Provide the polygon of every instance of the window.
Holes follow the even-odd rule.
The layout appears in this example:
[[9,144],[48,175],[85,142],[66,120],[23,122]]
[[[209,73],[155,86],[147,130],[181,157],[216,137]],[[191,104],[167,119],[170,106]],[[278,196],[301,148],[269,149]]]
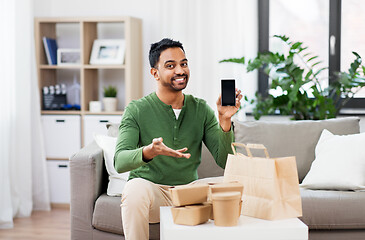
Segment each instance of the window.
[[[270,3],[269,17],[270,21],[269,36],[269,50],[274,51],[281,52],[286,46],[281,40],[273,37],[275,35],[285,35],[290,37],[291,41],[299,41],[304,42],[304,46],[308,46],[308,52],[312,52],[320,57],[317,59],[323,62],[315,67],[315,70],[328,66],[328,42],[327,42],[329,19],[329,1],[319,0],[271,0]],[[328,85],[327,79],[328,71],[322,71],[318,77],[322,82],[322,87],[327,87]],[[304,64],[298,59],[297,64],[305,69]]]
[[[364,45],[365,35],[364,27],[365,19],[365,6],[363,2],[356,0],[347,0],[342,2],[342,13],[341,17],[342,21],[341,26],[341,71],[348,70],[351,63],[355,58],[351,51],[357,52],[363,59],[365,62],[365,43]],[[354,97],[361,98],[365,98],[365,90],[363,87]]]
[[[365,21],[365,5],[356,0],[348,0],[344,1],[340,0],[258,0],[259,30],[259,52],[268,50],[279,51],[284,47],[278,41],[272,38],[273,35],[285,35],[289,37],[294,41],[301,41],[323,62],[321,67],[329,67],[329,71],[323,71],[321,77],[325,81],[322,86],[328,86],[328,76],[332,76],[335,72],[347,70],[352,62],[355,58],[351,51],[357,52],[365,60],[365,46],[363,42],[365,38],[365,32],[362,25]],[[350,101],[346,106],[348,108],[365,108],[365,89],[363,89],[355,95],[357,98]],[[259,73],[259,92],[264,95],[268,88],[269,80],[263,73]]]

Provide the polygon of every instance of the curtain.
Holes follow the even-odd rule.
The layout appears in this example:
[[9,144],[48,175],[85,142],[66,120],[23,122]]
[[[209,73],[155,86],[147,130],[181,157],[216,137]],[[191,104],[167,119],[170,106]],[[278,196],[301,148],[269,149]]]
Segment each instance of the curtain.
[[33,24],[33,0],[20,0],[14,1],[0,0],[0,75],[0,109],[1,114],[0,121],[0,228],[13,228],[13,217],[29,217],[33,209],[42,210],[49,210],[50,208],[45,158],[41,128],[39,100],[35,70],[35,64]]
[[257,73],[251,73],[247,74],[245,69],[242,64],[224,63],[219,63],[220,60],[230,58],[240,58],[244,56],[248,59],[256,56],[258,47],[257,41],[257,30],[258,26],[257,19],[257,0],[188,0],[182,1],[160,0],[158,7],[158,22],[155,29],[161,34],[155,36],[154,42],[159,40],[164,37],[171,38],[182,42],[188,59],[191,74],[189,83],[185,92],[201,98],[205,99],[211,107],[215,108],[217,99],[220,92],[220,80],[232,78],[236,80],[237,87],[241,89],[244,95],[248,95],[252,99],[257,89]]

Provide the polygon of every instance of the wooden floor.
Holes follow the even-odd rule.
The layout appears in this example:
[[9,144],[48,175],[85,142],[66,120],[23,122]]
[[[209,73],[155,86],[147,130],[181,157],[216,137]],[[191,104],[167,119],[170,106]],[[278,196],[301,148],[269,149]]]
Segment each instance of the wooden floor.
[[57,208],[50,211],[34,211],[30,218],[18,218],[14,219],[14,229],[0,229],[0,239],[3,240],[66,240],[70,240],[70,214],[69,209]]

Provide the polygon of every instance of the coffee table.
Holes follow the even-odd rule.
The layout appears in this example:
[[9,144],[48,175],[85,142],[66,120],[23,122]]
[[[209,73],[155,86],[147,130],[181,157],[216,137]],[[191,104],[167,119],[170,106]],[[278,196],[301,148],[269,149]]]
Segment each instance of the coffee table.
[[170,207],[160,207],[160,234],[161,240],[201,240],[205,239],[214,240],[220,240],[224,239],[235,240],[269,240],[308,240],[308,227],[302,222],[298,218],[294,218],[282,220],[271,221],[254,218],[241,215],[237,226],[231,227],[219,227],[214,225],[214,221],[210,220],[206,223],[195,226],[187,226],[174,224],[173,221]]

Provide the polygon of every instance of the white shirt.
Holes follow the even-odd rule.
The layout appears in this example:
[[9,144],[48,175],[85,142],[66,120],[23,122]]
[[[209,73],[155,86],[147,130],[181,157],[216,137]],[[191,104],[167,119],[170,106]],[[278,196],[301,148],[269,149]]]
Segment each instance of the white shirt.
[[177,120],[182,109],[173,109],[173,110],[175,114]]

